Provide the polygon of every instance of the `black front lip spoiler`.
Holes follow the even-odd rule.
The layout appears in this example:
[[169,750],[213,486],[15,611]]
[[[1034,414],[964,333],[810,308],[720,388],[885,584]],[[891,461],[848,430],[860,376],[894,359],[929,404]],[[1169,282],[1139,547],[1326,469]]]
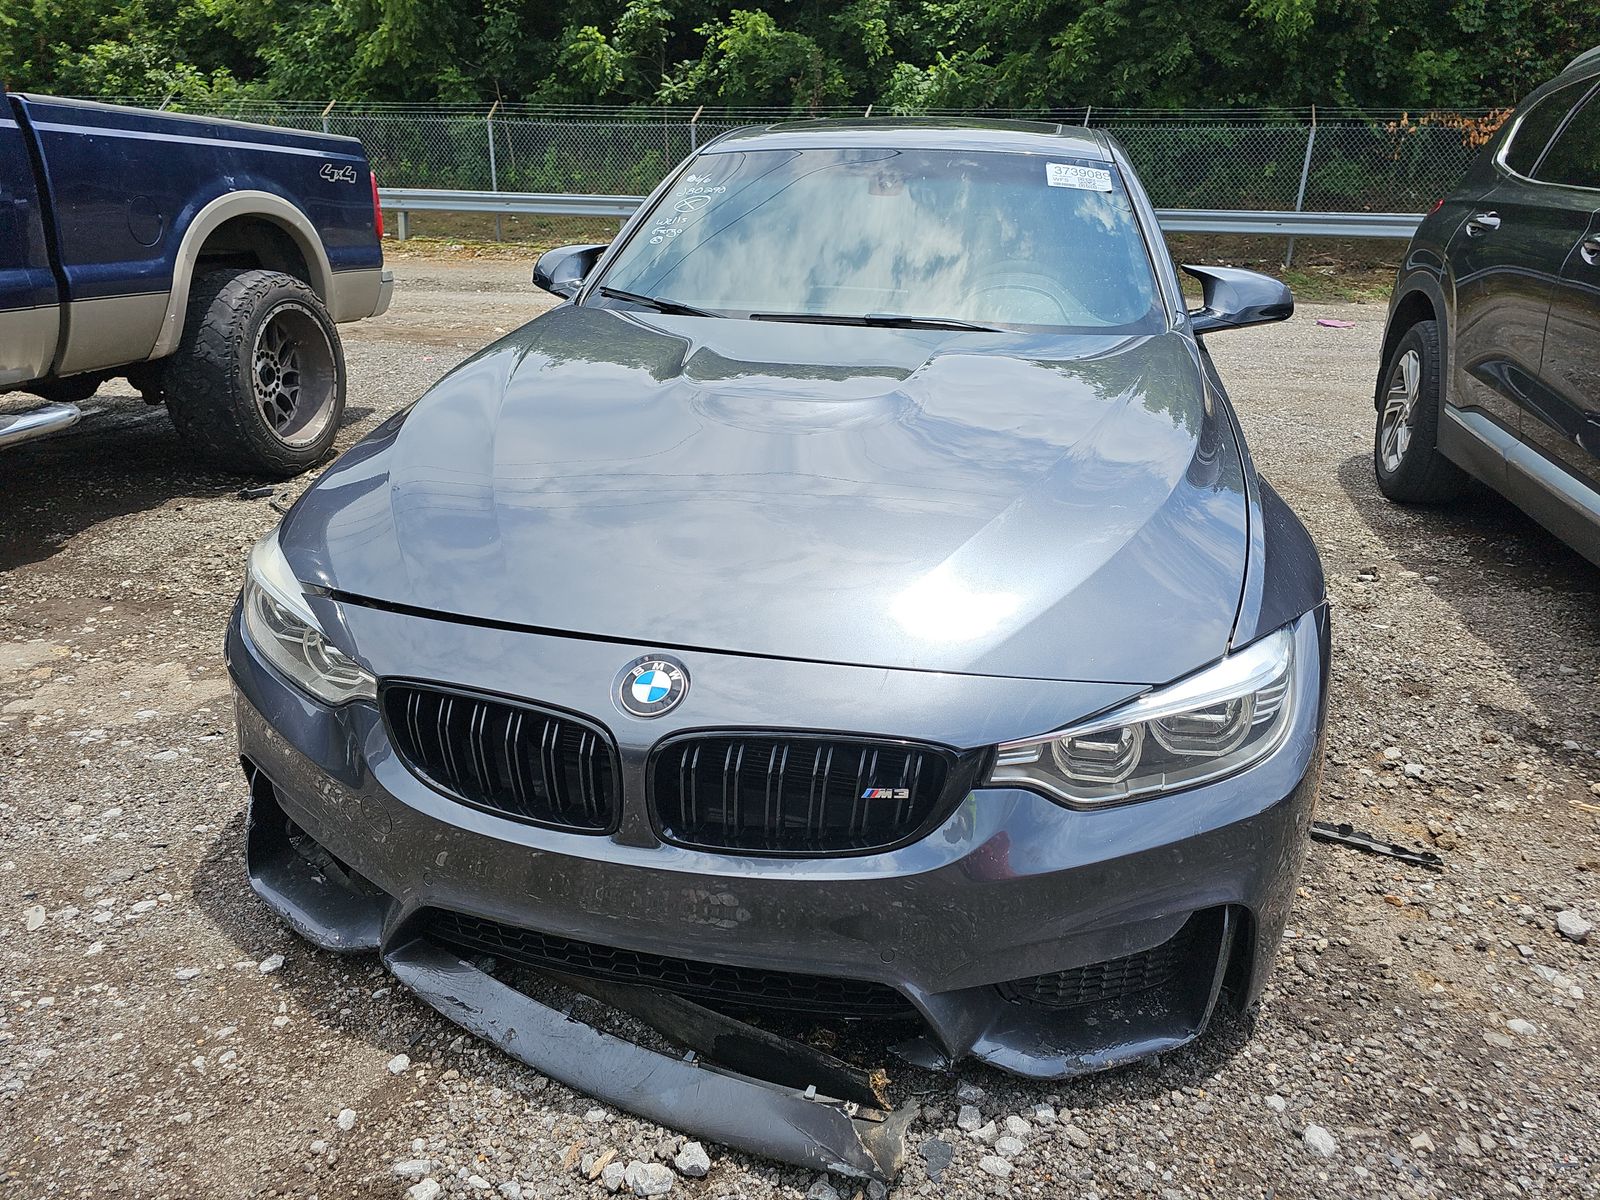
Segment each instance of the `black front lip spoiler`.
[[824,1099],[705,1065],[691,1057],[679,1060],[637,1045],[572,1018],[521,993],[441,947],[419,938],[382,954],[387,969],[437,1011],[513,1057],[569,1087],[654,1122],[784,1162],[859,1178],[891,1183],[905,1159],[905,1132],[917,1109],[907,1106],[876,1122],[849,1113],[856,1106]]
[[692,1053],[677,1059],[610,1034],[528,997],[440,945],[395,929],[388,898],[364,888],[331,856],[315,862],[285,836],[285,815],[268,788],[258,788],[256,773],[248,767],[252,783],[246,858],[252,889],[294,930],[322,948],[343,953],[379,951],[386,969],[442,1015],[561,1084],[660,1124],[782,1162],[890,1184],[905,1161],[907,1128],[918,1113],[914,1105],[886,1113],[819,1094],[820,1088],[783,1086],[707,1063]]

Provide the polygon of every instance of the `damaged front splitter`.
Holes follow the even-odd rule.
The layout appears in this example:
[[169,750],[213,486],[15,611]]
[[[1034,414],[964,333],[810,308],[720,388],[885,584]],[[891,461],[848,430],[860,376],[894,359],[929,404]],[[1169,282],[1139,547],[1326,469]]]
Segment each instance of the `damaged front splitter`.
[[[444,948],[419,938],[383,953],[385,965],[403,983],[444,1016],[558,1082],[654,1122],[784,1162],[865,1179],[892,1182],[906,1157],[905,1132],[917,1111],[914,1106],[890,1112],[823,1095],[814,1084],[802,1090],[735,1072],[693,1052],[674,1059],[593,1027],[529,997]],[[788,1067],[817,1053],[799,1043]]]
[[520,1061],[568,1087],[665,1126],[790,1164],[891,1183],[906,1157],[905,1134],[918,1109],[889,1110],[882,1072],[862,1072],[820,1051],[660,990],[539,972],[547,978],[641,1019],[688,1052],[678,1059],[588,1025],[517,990],[441,944],[407,931],[405,921],[396,921],[392,899],[350,872],[291,824],[269,791],[254,790],[247,823],[246,860],[252,888],[291,928],[321,948],[341,953],[379,952],[387,969],[436,1010]]

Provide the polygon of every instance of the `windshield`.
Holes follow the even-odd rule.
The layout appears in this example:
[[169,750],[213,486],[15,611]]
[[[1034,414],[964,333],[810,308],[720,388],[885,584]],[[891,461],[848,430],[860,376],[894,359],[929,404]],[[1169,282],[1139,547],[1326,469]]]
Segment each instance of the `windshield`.
[[600,287],[719,316],[834,319],[913,317],[1027,330],[1120,331],[1156,321],[1156,288],[1152,267],[1127,194],[1109,164],[1031,154],[913,149],[771,149],[706,153],[693,160],[617,254]]

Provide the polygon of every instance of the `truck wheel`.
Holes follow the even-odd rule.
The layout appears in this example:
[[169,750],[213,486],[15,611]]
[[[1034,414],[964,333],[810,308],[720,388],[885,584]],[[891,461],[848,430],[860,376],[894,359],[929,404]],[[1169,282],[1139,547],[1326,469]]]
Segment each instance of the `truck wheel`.
[[289,275],[263,270],[211,273],[193,281],[182,338],[164,373],[161,389],[177,431],[224,467],[272,478],[289,478],[319,463],[330,451],[345,404],[346,370],[338,334],[320,299],[305,284]]

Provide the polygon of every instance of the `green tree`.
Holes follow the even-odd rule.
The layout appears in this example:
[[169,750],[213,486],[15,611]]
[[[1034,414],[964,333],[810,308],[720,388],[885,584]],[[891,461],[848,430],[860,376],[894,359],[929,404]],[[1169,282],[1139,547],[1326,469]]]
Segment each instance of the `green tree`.
[[150,101],[174,94],[198,105],[261,93],[296,100],[531,101],[761,105],[800,112],[835,104],[875,104],[904,112],[949,107],[1056,109],[1090,104],[1163,107],[1340,105],[1373,108],[1487,107],[1509,104],[1600,39],[1600,5],[1593,0],[1186,0],[765,0],[0,0],[0,75],[13,87],[65,93],[125,94]]
[[661,98],[683,102],[706,101],[733,106],[756,107],[771,106],[803,111],[849,99],[848,88],[839,64],[828,57],[815,39],[804,33],[783,29],[770,13],[738,8],[726,18],[709,21],[696,30],[707,41],[699,59],[683,63],[662,88]]

